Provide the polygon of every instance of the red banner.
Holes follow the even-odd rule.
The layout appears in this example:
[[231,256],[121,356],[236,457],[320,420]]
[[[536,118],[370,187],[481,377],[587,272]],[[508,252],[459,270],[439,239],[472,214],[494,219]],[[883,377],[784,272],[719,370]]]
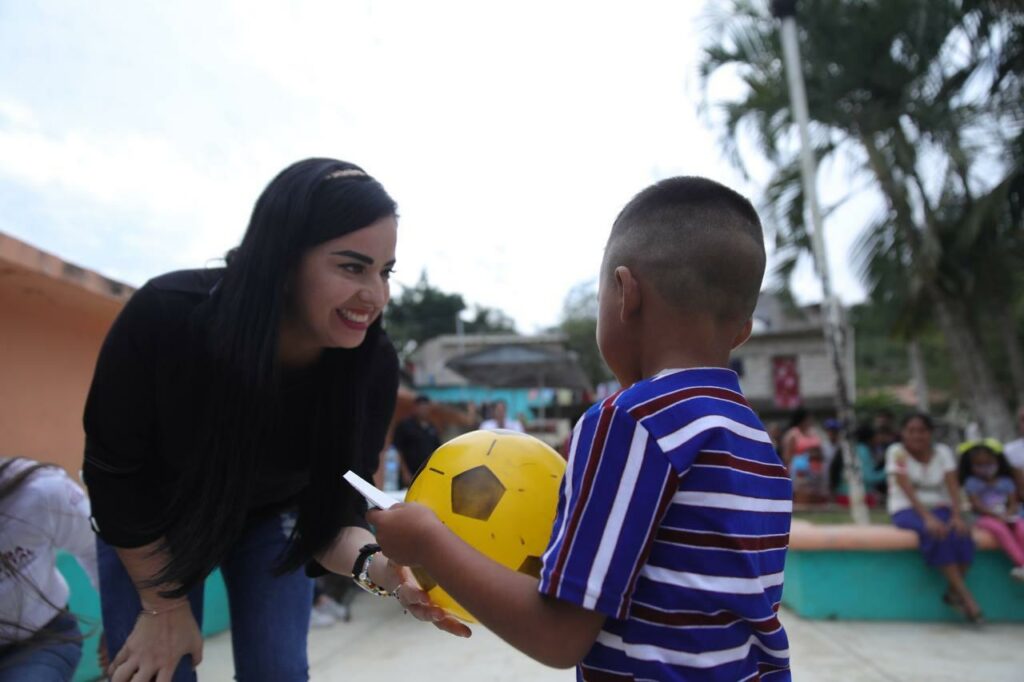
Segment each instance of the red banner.
[[797,358],[793,356],[779,356],[772,358],[772,366],[774,386],[774,400],[777,407],[785,409],[792,409],[798,407],[801,403]]

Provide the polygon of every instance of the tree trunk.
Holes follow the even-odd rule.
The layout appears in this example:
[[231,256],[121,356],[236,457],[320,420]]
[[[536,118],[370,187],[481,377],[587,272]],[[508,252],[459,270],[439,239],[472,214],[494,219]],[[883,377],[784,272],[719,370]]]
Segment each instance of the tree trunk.
[[[889,162],[875,138],[869,134],[859,137],[868,155],[868,163],[894,214],[894,224],[902,234],[909,250],[912,289],[918,285],[929,296],[935,309],[938,324],[945,338],[951,362],[961,391],[975,417],[979,420],[986,436],[1005,440],[1014,437],[1014,424],[1008,406],[1002,399],[992,370],[982,350],[982,345],[974,332],[962,301],[946,293],[936,282],[939,241],[936,237],[934,225],[927,222],[920,231],[915,224],[906,185],[893,171],[899,164]],[[904,176],[912,175],[914,171],[902,172]]]
[[1021,341],[1017,333],[1016,321],[1011,311],[1000,318],[1000,333],[1007,352],[1008,362],[1017,408],[1024,406],[1024,352],[1022,348]]
[[922,412],[928,413],[930,410],[929,391],[925,365],[921,351],[920,344],[917,339],[911,339],[908,343],[908,354],[910,363],[912,383],[916,398],[917,408]]
[[981,344],[972,329],[962,302],[951,298],[935,286],[929,286],[936,310],[938,324],[944,335],[952,364],[960,388],[970,408],[981,424],[984,436],[1005,440],[1012,439],[1015,430],[1011,412],[1002,398],[993,372],[982,351]]

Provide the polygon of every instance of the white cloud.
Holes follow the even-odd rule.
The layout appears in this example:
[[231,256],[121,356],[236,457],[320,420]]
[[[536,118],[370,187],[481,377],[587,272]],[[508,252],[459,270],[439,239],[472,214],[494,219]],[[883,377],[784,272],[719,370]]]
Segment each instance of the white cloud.
[[[565,294],[574,283],[594,277],[610,222],[630,196],[657,179],[679,173],[709,175],[755,197],[759,190],[723,160],[717,141],[698,116],[694,63],[701,39],[692,26],[700,4],[662,0],[631,3],[525,2],[502,5],[474,2],[231,2],[136,5],[33,14],[30,8],[0,20],[0,40],[21,36],[32,49],[48,50],[49,61],[27,59],[11,68],[26,70],[0,96],[0,181],[30,189],[50,205],[70,231],[83,203],[94,219],[106,211],[131,224],[118,255],[102,261],[110,274],[199,265],[236,243],[261,188],[287,163],[308,156],[335,156],[357,162],[381,179],[401,206],[398,283],[413,284],[425,267],[432,281],[475,302],[504,309],[527,331],[556,321]],[[63,88],[39,87],[58,80]],[[61,253],[60,243],[42,246]],[[147,252],[144,262],[131,249]]]

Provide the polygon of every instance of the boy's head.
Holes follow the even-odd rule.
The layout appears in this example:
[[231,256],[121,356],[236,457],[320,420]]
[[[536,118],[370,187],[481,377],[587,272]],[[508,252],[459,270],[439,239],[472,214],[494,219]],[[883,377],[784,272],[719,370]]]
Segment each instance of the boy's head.
[[[711,324],[732,338],[741,334],[748,324],[757,301],[764,272],[766,259],[761,225],[755,209],[746,198],[721,184],[701,177],[677,177],[664,180],[642,191],[625,206],[615,221],[605,251],[600,277],[602,293],[622,287],[622,277],[635,281],[662,301],[664,331],[667,335],[700,321]],[[597,341],[609,365],[629,351],[615,339],[614,323],[621,314],[603,295]]]

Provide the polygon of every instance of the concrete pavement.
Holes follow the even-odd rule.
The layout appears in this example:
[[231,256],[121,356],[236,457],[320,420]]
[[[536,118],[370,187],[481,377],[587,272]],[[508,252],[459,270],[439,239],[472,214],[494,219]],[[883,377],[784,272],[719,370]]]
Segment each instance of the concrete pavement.
[[[782,620],[790,636],[794,678],[798,682],[935,682],[953,681],[1024,682],[1024,625],[989,625],[978,627],[954,624],[807,621],[783,610]],[[402,613],[395,601],[358,594],[353,605],[353,621],[311,632],[309,648],[311,679],[315,682],[419,682],[569,682],[575,679],[573,671],[549,669],[516,652],[482,627],[475,626],[473,637],[467,640],[451,637]],[[200,682],[231,681],[233,673],[229,633],[208,639],[199,675]]]

